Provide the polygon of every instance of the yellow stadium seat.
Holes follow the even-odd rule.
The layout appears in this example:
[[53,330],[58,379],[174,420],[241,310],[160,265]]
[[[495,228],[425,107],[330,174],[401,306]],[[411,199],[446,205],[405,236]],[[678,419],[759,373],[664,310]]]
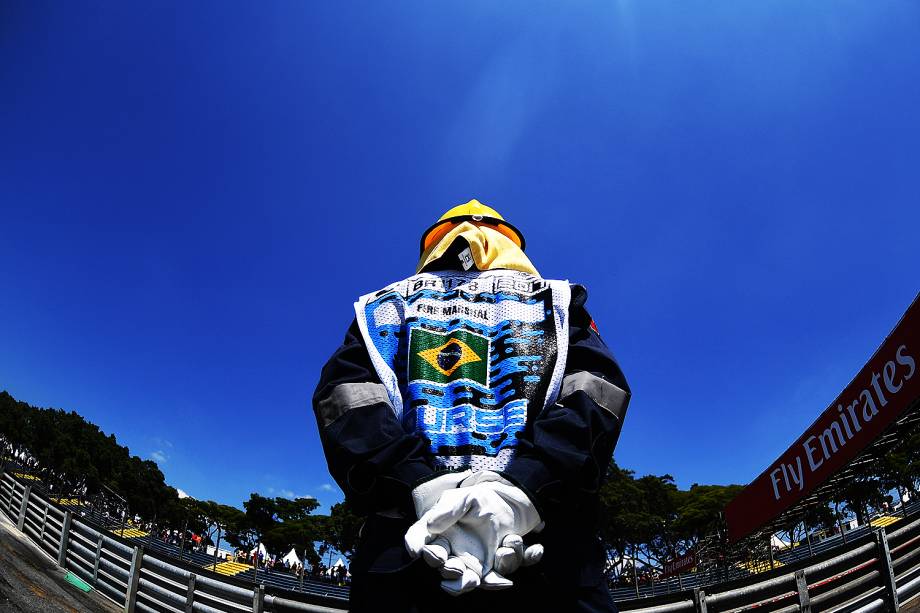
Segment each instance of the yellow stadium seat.
[[204,568],[208,570],[212,570],[220,574],[230,576],[236,575],[246,571],[251,571],[252,567],[249,565],[236,562],[222,562],[215,565],[213,564],[206,565]]

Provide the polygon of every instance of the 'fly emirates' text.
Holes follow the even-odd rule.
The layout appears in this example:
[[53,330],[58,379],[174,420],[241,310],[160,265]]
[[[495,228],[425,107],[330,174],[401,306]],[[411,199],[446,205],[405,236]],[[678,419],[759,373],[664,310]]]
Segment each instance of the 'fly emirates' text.
[[907,353],[906,345],[900,345],[895,354],[895,359],[885,363],[881,373],[873,372],[869,383],[849,405],[837,404],[838,417],[821,434],[808,436],[802,444],[802,452],[796,456],[793,463],[782,462],[770,472],[775,499],[779,500],[782,493],[792,492],[794,488],[801,492],[805,487],[805,468],[811,474],[835,454],[886,406],[891,398],[902,389],[904,382],[912,378],[916,371],[915,359]]

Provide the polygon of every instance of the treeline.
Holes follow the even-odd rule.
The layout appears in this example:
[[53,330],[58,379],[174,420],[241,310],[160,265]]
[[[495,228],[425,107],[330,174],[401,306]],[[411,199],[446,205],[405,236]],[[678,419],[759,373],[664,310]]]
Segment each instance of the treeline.
[[212,501],[179,497],[177,490],[169,485],[155,462],[131,455],[126,447],[75,412],[33,407],[3,391],[0,395],[0,456],[13,460],[41,479],[42,487],[52,496],[81,498],[111,515],[117,516],[124,512],[154,529],[186,530],[205,536],[205,543],[216,544],[221,542],[249,551],[261,542],[271,551],[285,553],[293,547],[311,563],[317,563],[325,551],[331,548],[346,553],[352,551],[360,522],[343,502],[333,506],[330,515],[312,515],[319,504],[314,498],[268,498],[252,492],[242,509]]
[[5,444],[5,455],[10,455],[41,478],[48,490],[57,495],[70,494],[92,496],[101,495],[107,486],[126,500],[132,512],[146,518],[159,517],[165,520],[178,518],[182,512],[176,490],[165,483],[164,477],[155,462],[130,455],[128,448],[118,443],[114,435],[105,435],[99,428],[76,413],[53,409],[40,409],[18,401],[4,391],[0,393],[0,436]]
[[205,544],[219,545],[224,542],[236,549],[252,552],[261,542],[269,551],[282,555],[293,549],[311,565],[319,564],[325,553],[331,550],[351,555],[362,519],[352,514],[345,503],[334,504],[329,515],[311,515],[320,503],[314,498],[289,499],[281,497],[269,498],[252,492],[249,499],[243,503],[244,510],[210,501],[200,501],[185,497],[178,502],[185,516],[170,526],[203,535]]
[[[329,515],[314,515],[319,504],[314,498],[267,498],[253,492],[240,508],[211,501],[179,498],[177,490],[167,484],[155,462],[132,456],[127,448],[76,413],[60,410],[35,408],[0,391],[0,449],[39,476],[49,491],[58,496],[105,497],[109,489],[124,498],[131,515],[164,528],[195,531],[212,544],[223,543],[249,551],[261,541],[270,550],[280,554],[294,548],[311,563],[317,563],[328,549],[348,555],[353,551],[362,519],[354,514],[345,502],[333,506]],[[636,477],[633,472],[613,464],[600,494],[600,534],[614,563],[613,574],[623,571],[622,560],[638,557],[641,565],[657,566],[690,550],[713,529],[725,504],[740,490],[740,486],[696,485],[685,491],[678,488],[670,475]]]
[[608,572],[612,580],[632,581],[628,573],[634,563],[640,568],[660,568],[666,562],[698,549],[703,540],[721,532],[721,510],[743,487],[739,485],[692,485],[687,491],[677,488],[671,475],[635,477],[634,471],[621,468],[614,462],[608,471],[608,477],[600,492],[601,513],[600,524],[600,535],[606,547],[611,565]]

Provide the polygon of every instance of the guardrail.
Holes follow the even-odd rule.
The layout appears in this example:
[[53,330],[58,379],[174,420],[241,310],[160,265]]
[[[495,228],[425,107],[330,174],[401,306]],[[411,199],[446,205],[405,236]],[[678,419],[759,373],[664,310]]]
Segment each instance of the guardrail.
[[319,613],[341,613],[347,609],[347,600],[333,597],[311,597],[306,600],[303,594],[269,588],[216,574],[201,568],[167,559],[106,531],[59,507],[4,471],[0,479],[0,509],[40,548],[57,561],[60,566],[74,573],[129,613],[137,611],[145,613],[213,613],[228,612],[279,613],[296,612]]
[[904,604],[920,596],[920,517],[888,532],[882,528],[851,541],[846,545],[791,565],[744,579],[715,584],[658,597],[636,599],[617,602],[622,612],[669,613],[682,611],[704,613],[734,612],[756,608],[759,612],[832,611],[868,613],[874,611],[896,611]]
[[[728,568],[678,574],[667,578],[648,581],[639,585],[628,585],[615,587],[610,590],[615,601],[666,595],[718,583],[723,583],[737,579],[747,578],[758,572],[738,566]],[[764,562],[760,564],[759,572],[781,567],[796,568],[795,564],[808,560],[818,559],[816,556],[852,543],[860,537],[877,531],[881,526],[863,524],[843,535],[839,534],[813,543],[802,542],[794,547],[774,550],[775,565]],[[886,529],[890,532],[920,516],[920,500],[907,504],[899,510],[894,522]]]
[[[284,612],[340,613],[347,609],[347,601],[339,597],[315,597],[238,580],[168,559],[96,527],[54,504],[5,471],[0,478],[0,509],[43,550],[117,604],[124,606],[126,613],[141,611],[145,613]],[[622,612],[651,613],[732,613],[755,608],[765,613],[803,611],[859,612],[892,611],[920,596],[920,518],[905,519],[889,532],[885,527],[851,541],[846,545],[760,575],[652,597],[617,601]]]

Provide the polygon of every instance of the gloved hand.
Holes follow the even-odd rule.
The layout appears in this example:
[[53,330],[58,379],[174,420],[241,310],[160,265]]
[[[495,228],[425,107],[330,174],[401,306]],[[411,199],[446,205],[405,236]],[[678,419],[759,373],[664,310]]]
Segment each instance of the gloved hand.
[[540,561],[544,552],[542,544],[534,544],[525,549],[521,535],[512,534],[505,537],[496,552],[492,571],[482,576],[484,571],[483,562],[479,559],[486,557],[485,545],[476,541],[474,537],[457,524],[447,529],[431,543],[422,548],[421,555],[430,566],[440,568],[443,579],[442,588],[453,595],[458,595],[479,587],[488,590],[497,590],[511,587],[514,583],[506,577],[522,566],[529,566]]
[[[522,536],[518,534],[509,534],[503,538],[495,554],[493,568],[500,575],[508,575],[517,570],[521,565],[528,566],[539,562],[543,554],[543,545],[537,544],[524,548]],[[474,546],[457,533],[458,527],[454,525],[422,549],[422,555],[432,567],[441,567],[450,560],[452,551],[469,553]],[[482,483],[498,483],[513,489],[517,494],[514,499],[530,508],[532,505],[526,495],[497,473],[490,471],[476,472],[466,471],[466,476],[459,482],[458,487],[468,487]],[[510,587],[512,583],[503,579],[491,583],[487,581],[482,586],[487,589],[500,589],[504,587]],[[441,574],[446,578],[460,576],[455,568]],[[468,567],[477,567],[476,563],[467,556],[469,562]],[[538,533],[543,527],[541,522],[533,531]]]
[[[422,554],[431,566],[442,564],[443,588],[453,594],[463,593],[481,585],[486,589],[503,589],[514,584],[502,575],[512,572],[523,563],[536,563],[542,556],[542,546],[536,545],[524,549],[522,535],[542,529],[542,522],[530,499],[519,489],[493,471],[480,471],[463,479],[458,488],[445,490],[436,504],[426,511],[407,532],[405,539],[410,554],[416,557]],[[454,556],[463,564],[462,570]]]
[[[504,576],[510,575],[522,566],[530,566],[539,562],[542,558],[544,551],[543,544],[536,543],[525,548],[522,535],[511,534],[502,539],[502,546],[497,550],[493,567],[495,571]],[[536,528],[533,532],[540,532]]]
[[412,490],[412,498],[418,519],[435,504],[446,490],[458,488],[462,482],[474,474],[470,469],[459,472],[448,472],[423,482]]
[[[473,474],[471,469],[459,472],[450,472],[428,480],[413,489],[412,496],[417,518],[421,518],[439,499],[444,491],[458,487],[462,481]],[[449,543],[442,538],[438,543],[433,543],[420,552],[428,565],[439,569],[443,578],[448,579],[461,579],[465,566],[457,557],[448,557],[449,549]],[[418,557],[419,553],[414,553],[413,557]]]

